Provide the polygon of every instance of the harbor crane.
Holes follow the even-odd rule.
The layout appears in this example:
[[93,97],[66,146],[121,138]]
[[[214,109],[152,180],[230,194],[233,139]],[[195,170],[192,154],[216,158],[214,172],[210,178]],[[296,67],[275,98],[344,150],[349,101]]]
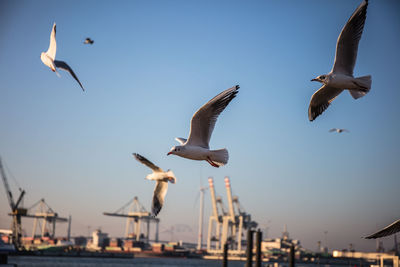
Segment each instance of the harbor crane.
[[[215,192],[213,180],[210,176],[209,181],[209,185],[213,210],[213,212],[209,219],[209,224],[207,245],[207,249],[211,250],[211,244],[214,240],[215,244],[214,249],[217,251],[221,251],[225,244],[228,243],[230,247],[230,252],[235,254],[242,253],[242,244],[243,242],[242,237],[245,230],[249,229],[253,229],[257,227],[257,223],[251,220],[251,215],[245,212],[244,208],[240,204],[238,196],[232,196],[231,186],[229,177],[225,177],[224,181],[227,194],[228,206],[228,210],[226,211],[221,198],[215,196]],[[214,231],[215,235],[211,236]]]
[[[225,177],[224,181],[226,189],[229,208],[229,214],[223,217],[222,234],[222,238],[221,242],[223,246],[228,240],[232,247],[233,252],[241,253],[242,247],[242,236],[245,230],[249,229],[253,229],[257,227],[257,223],[251,220],[251,215],[246,213],[241,205],[237,196],[233,197],[232,194],[231,185],[229,177]],[[236,206],[236,211],[234,210]]]
[[45,201],[43,198],[27,209],[29,211],[37,207],[36,213],[31,214],[27,214],[23,217],[34,218],[32,234],[32,238],[35,238],[38,226],[40,226],[40,237],[50,237],[52,240],[55,236],[56,222],[66,222],[69,220],[58,216],[58,215]]
[[[147,227],[146,236],[147,243],[149,242],[150,232],[150,223],[156,223],[155,242],[158,242],[159,236],[159,223],[160,219],[156,218],[149,213],[139,201],[137,195],[135,197],[119,209],[111,213],[107,212],[103,212],[104,215],[109,216],[118,217],[122,217],[127,218],[125,232],[125,238],[129,238],[130,229],[133,229],[133,233],[135,237],[136,241],[140,241],[141,233],[141,226],[142,222],[146,223]],[[129,206],[130,207],[128,213],[124,213],[125,209]]]
[[[212,208],[212,214],[209,218],[208,230],[207,243],[207,249],[209,252],[214,241],[214,250],[220,250],[222,249],[220,241],[221,241],[221,229],[222,225],[223,217],[226,213],[223,207],[222,199],[216,196],[213,179],[214,178],[210,177],[208,179],[211,198]],[[220,209],[223,215],[221,216],[218,208],[218,204],[220,207]]]
[[22,201],[25,194],[25,191],[19,187],[20,194],[16,202],[14,202],[13,196],[10,188],[8,183],[4,168],[0,157],[0,171],[6,192],[6,193],[11,210],[10,216],[12,216],[12,227],[11,225],[12,231],[12,242],[16,248],[16,249],[21,250],[22,248],[21,242],[22,232],[21,221],[21,217],[27,215],[27,209],[20,207]]

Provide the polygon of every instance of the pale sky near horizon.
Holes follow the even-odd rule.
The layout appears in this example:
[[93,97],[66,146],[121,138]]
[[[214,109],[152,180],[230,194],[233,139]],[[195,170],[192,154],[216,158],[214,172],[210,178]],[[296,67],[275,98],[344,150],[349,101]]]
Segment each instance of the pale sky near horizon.
[[[360,238],[400,218],[399,105],[400,51],[400,3],[394,0],[370,1],[354,74],[356,76],[372,75],[372,90],[364,97],[355,101],[347,92],[342,93],[323,114],[313,122],[308,122],[307,113],[310,96],[321,86],[310,79],[330,71],[334,60],[336,41],[342,27],[362,0],[248,1],[67,1],[12,1],[0,0],[0,154],[14,177],[27,192],[24,204],[28,207],[43,197],[62,217],[72,216],[72,234],[79,235],[98,227],[112,236],[123,236],[125,220],[103,216],[102,212],[116,210],[136,195],[149,210],[154,183],[143,180],[150,170],[133,159],[131,152],[140,153],[162,168],[173,170],[179,180],[168,188],[165,205],[159,215],[162,232],[174,225],[189,225],[193,232],[176,232],[173,238],[197,241],[198,191],[200,184],[206,185],[208,176],[213,176],[217,192],[227,205],[223,177],[230,176],[233,193],[261,227],[269,226],[268,237],[280,237],[285,223],[292,238],[300,240],[305,248],[316,250],[318,240],[325,244],[324,231],[328,231],[329,250],[347,248],[351,242],[357,250],[375,250],[375,241]],[[210,144],[212,149],[227,148],[230,155],[229,163],[217,170],[207,163],[166,155],[170,148],[176,144],[175,137],[187,137],[191,118],[194,112],[212,97],[235,84],[240,84],[239,93],[218,119]],[[57,23],[57,59],[66,61],[73,69],[85,88],[85,93],[67,72],[60,71],[61,79],[40,61],[40,53],[47,50],[53,21]],[[0,229],[10,227],[7,199],[1,184],[0,195]],[[210,196],[207,192],[205,206],[204,237],[207,231],[208,217],[211,211]],[[350,133],[328,133],[334,127],[350,129]],[[393,248],[393,237],[383,239],[386,250]],[[32,221],[24,218],[23,227],[30,235]],[[9,180],[16,199],[17,187],[9,173]],[[95,41],[91,47],[82,43],[87,36]],[[64,235],[66,226],[61,224],[56,234]],[[165,231],[160,237],[167,239],[171,236]]]

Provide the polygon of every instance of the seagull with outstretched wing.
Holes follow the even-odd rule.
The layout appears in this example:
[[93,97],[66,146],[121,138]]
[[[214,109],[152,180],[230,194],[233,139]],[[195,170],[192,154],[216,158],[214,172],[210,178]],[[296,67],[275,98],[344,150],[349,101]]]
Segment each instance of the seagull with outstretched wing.
[[367,94],[370,90],[372,81],[370,75],[354,78],[353,72],[356,61],[359,41],[361,38],[365,22],[368,4],[368,0],[364,0],[354,12],[342,30],[337,40],[335,61],[332,69],[330,73],[318,76],[310,81],[317,81],[323,84],[321,88],[312,95],[308,111],[308,116],[310,121],[314,120],[327,109],[333,100],[344,90],[348,90],[351,95],[355,100]]
[[193,116],[191,120],[190,134],[188,139],[180,138],[175,138],[181,145],[172,147],[170,151],[167,155],[174,154],[186,158],[194,160],[204,160],[214,167],[219,167],[227,164],[229,157],[227,149],[211,150],[209,148],[209,142],[217,119],[220,114],[235,97],[238,92],[239,86],[237,85],[222,92],[203,105]]
[[340,133],[345,132],[349,132],[349,130],[342,128],[333,128],[328,131],[330,132],[335,132]]
[[363,238],[370,239],[374,239],[391,235],[400,231],[400,219],[396,221],[382,229],[377,232]]
[[57,72],[56,68],[59,68],[66,71],[70,73],[73,78],[78,82],[83,91],[84,91],[84,89],[81,83],[72,69],[67,63],[63,61],[55,60],[56,54],[57,45],[56,42],[56,23],[54,23],[50,37],[50,42],[48,50],[46,52],[42,52],[40,57],[43,63],[59,76],[58,72]]
[[168,187],[168,182],[176,183],[176,178],[172,171],[168,170],[165,172],[159,167],[154,164],[144,157],[136,153],[133,153],[133,156],[140,162],[148,167],[154,171],[145,177],[150,180],[155,180],[156,183],[153,194],[152,207],[152,213],[155,217],[159,213],[164,203],[164,202]]
[[88,44],[92,45],[94,43],[94,39],[93,41],[92,39],[88,37],[88,38],[85,39],[84,44]]

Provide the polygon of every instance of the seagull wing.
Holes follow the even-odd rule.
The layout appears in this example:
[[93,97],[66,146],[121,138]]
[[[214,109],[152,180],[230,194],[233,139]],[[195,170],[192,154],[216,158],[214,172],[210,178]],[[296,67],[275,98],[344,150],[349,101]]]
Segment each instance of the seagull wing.
[[330,132],[334,132],[338,129],[335,128],[333,128],[328,131]]
[[400,219],[379,231],[375,233],[365,237],[367,239],[374,239],[382,237],[388,236],[395,233],[400,231]]
[[163,172],[163,170],[159,167],[157,166],[147,159],[139,154],[135,153],[133,153],[133,155],[138,161],[152,169],[155,172]]
[[56,46],[56,23],[54,23],[53,26],[52,31],[50,37],[50,42],[48,50],[47,49],[46,53],[52,60],[55,60],[57,44]]
[[325,111],[333,100],[344,90],[342,89],[337,88],[326,86],[328,85],[323,85],[319,90],[315,92],[311,98],[308,111],[309,120],[312,121]]
[[54,60],[54,63],[56,67],[64,70],[70,73],[73,77],[79,84],[83,91],[84,91],[84,89],[81,83],[71,68],[66,62],[62,61]]
[[167,192],[168,186],[168,182],[162,180],[158,180],[154,189],[152,204],[152,214],[155,216],[159,213],[164,203],[165,196]]
[[217,119],[219,115],[236,95],[238,92],[239,86],[237,85],[222,92],[213,98],[200,108],[193,116],[191,120],[191,127],[189,136],[187,144],[191,145],[200,146],[209,149],[209,141]]
[[332,71],[334,73],[341,73],[349,75],[353,75],[353,71],[356,61],[359,41],[362,35],[366,17],[368,2],[367,0],[364,0],[358,7],[354,12],[342,30],[338,38],[337,43],[335,60],[334,65]]
[[188,140],[184,138],[177,137],[174,139],[182,145]]

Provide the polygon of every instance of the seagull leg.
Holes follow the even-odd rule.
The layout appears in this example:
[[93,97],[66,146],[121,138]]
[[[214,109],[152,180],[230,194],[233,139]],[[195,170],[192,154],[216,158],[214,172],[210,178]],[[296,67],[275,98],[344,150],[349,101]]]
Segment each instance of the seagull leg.
[[219,168],[219,166],[212,161],[209,157],[207,157],[207,161],[210,165],[214,167]]

